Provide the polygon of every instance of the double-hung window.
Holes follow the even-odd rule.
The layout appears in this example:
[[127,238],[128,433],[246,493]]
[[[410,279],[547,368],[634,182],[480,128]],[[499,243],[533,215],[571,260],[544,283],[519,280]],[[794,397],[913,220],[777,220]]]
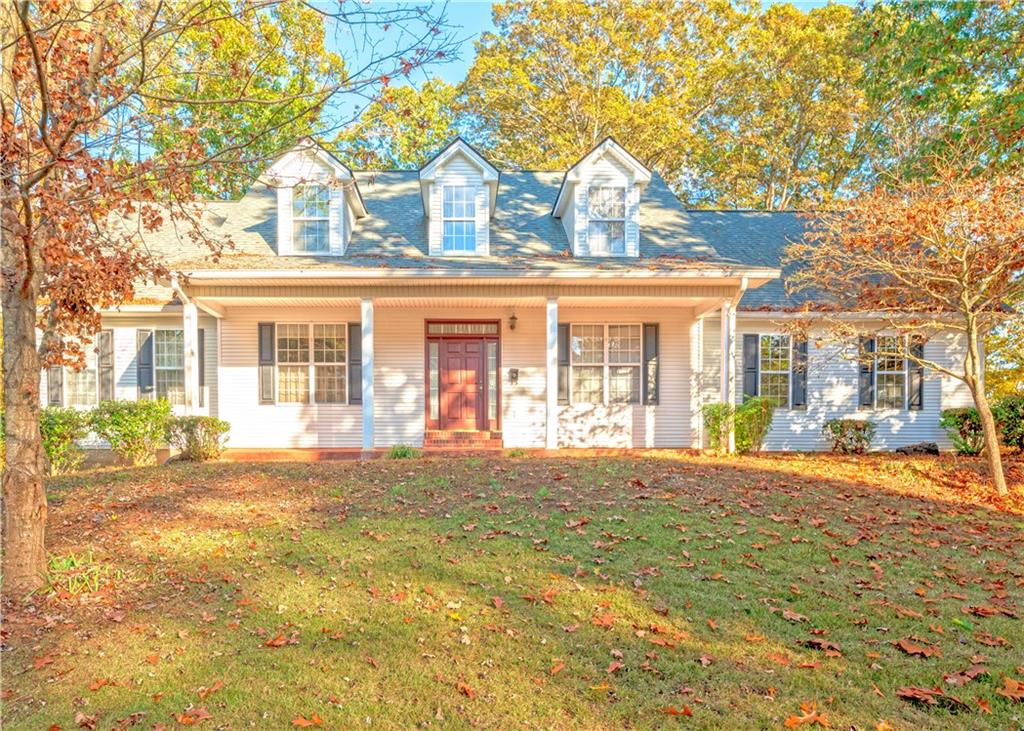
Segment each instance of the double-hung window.
[[293,206],[292,215],[293,237],[292,248],[295,253],[325,253],[329,251],[329,215],[330,193],[328,186],[320,184],[297,185],[293,190]]
[[642,362],[642,332],[640,324],[573,324],[571,328],[570,347],[570,391],[572,403],[591,404],[639,403],[641,399],[640,381]]
[[476,210],[475,189],[471,186],[451,186],[445,185],[442,189],[442,243],[444,252],[476,252]]
[[879,409],[904,409],[906,405],[906,360],[904,350],[904,339],[900,336],[878,336],[876,340],[875,373],[875,406]]
[[88,348],[85,354],[85,364],[83,369],[77,371],[71,368],[64,368],[64,395],[65,405],[71,407],[92,407],[98,404],[98,377],[97,354],[94,348]]
[[299,324],[277,324],[276,329],[277,403],[294,404],[321,403],[345,403],[347,396],[347,374],[346,325],[337,323]]
[[158,329],[153,332],[154,358],[154,374],[156,397],[166,399],[173,405],[185,405],[184,346],[184,334],[182,330]]
[[791,339],[789,335],[775,334],[762,334],[759,339],[759,395],[773,400],[777,408],[790,409],[791,357]]
[[626,188],[616,186],[593,186],[588,189],[588,241],[590,253],[596,255],[625,254]]

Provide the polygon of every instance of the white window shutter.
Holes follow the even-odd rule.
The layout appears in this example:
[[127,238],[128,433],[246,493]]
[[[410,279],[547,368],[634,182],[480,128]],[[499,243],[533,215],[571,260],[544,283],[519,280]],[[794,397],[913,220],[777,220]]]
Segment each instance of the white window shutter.
[[575,227],[576,231],[575,240],[575,249],[574,254],[577,256],[587,256],[589,253],[589,243],[588,239],[589,225],[589,214],[588,205],[589,185],[579,183],[576,187],[576,197],[575,204],[576,208],[575,217]]
[[330,190],[329,213],[329,250],[332,255],[340,255],[344,253],[344,219],[345,193],[341,186],[332,186]]
[[278,255],[287,255],[292,253],[292,187],[278,187],[277,192],[277,233]]
[[626,190],[626,218],[624,230],[625,238],[625,255],[634,257],[639,256],[639,187],[634,184],[628,186]]

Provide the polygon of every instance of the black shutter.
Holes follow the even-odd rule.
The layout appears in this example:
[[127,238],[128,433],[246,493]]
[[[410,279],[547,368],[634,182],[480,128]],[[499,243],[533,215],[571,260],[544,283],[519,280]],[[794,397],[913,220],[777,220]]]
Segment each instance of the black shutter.
[[874,373],[875,363],[873,355],[875,351],[875,339],[863,335],[860,339],[859,352],[859,406],[863,408],[872,408],[874,404]]
[[659,325],[655,323],[644,323],[643,328],[643,361],[642,402],[646,404],[657,404],[659,399]]
[[804,339],[793,340],[792,359],[792,402],[791,407],[795,409],[807,409],[807,378],[808,356],[808,341]]
[[361,323],[349,323],[348,329],[348,404],[362,404],[362,362]]
[[259,404],[274,403],[274,376],[275,354],[275,323],[258,323],[258,333],[259,351],[258,355],[259,375]]
[[[743,334],[743,401],[759,395],[759,334]],[[729,357],[726,352],[722,357]]]
[[[908,372],[908,392],[909,396],[908,405],[909,410],[923,410],[923,395],[924,367],[918,362],[908,360],[907,364]],[[912,357],[920,359],[924,357],[924,340],[915,336],[911,341],[909,347],[909,352]]]
[[151,330],[145,330],[139,329],[137,333],[137,354],[136,358],[138,395],[140,399],[154,399],[154,349],[153,334]]
[[60,406],[63,402],[63,368],[60,366],[50,366],[47,371],[48,405]]
[[108,329],[98,333],[97,354],[99,401],[109,401],[115,398],[114,352],[113,331]]
[[570,325],[559,323],[557,333],[557,368],[558,390],[557,400],[559,404],[569,404],[569,375],[570,353]]
[[205,381],[205,333],[204,328],[198,328],[197,349],[198,373],[198,384],[199,388],[198,403],[201,408],[205,405],[204,393]]

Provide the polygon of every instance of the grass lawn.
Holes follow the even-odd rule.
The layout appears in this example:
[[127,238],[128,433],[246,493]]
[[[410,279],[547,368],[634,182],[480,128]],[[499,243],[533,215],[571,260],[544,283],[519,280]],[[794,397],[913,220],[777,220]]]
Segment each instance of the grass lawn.
[[742,458],[656,457],[418,459],[359,463],[170,465],[163,468],[97,471],[51,483],[50,537],[56,592],[7,607],[2,673],[4,729],[163,727],[248,728],[506,728],[785,728],[885,729],[1016,728],[1024,726],[1024,703],[1005,690],[1006,678],[1024,680],[1024,462],[1011,466],[1014,496],[995,502],[979,482],[972,463],[943,458],[776,456]]

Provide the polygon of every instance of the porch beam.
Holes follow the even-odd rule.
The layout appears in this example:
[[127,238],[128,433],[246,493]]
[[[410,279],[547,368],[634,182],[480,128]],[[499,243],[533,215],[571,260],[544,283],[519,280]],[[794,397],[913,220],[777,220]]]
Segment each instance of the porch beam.
[[374,325],[374,302],[372,298],[363,298],[361,302],[361,309],[362,401],[362,450],[372,450],[375,444],[374,425]]
[[198,341],[198,309],[194,301],[184,302],[182,308],[184,367],[184,389],[185,411],[190,416],[199,412],[199,371],[198,354],[199,350]]
[[548,297],[546,305],[546,427],[545,448],[550,449],[557,449],[558,445],[558,299],[554,297]]

